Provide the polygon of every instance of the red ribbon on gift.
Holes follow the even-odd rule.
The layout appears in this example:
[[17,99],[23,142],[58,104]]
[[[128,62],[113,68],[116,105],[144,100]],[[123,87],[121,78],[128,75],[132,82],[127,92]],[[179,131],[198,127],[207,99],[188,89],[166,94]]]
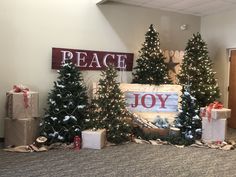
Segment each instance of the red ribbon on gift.
[[223,104],[217,101],[213,101],[215,102],[209,104],[206,108],[207,115],[209,123],[211,120],[211,113],[212,109],[222,109],[223,108]]
[[206,117],[206,106],[205,108],[200,110],[200,117]]
[[13,88],[13,92],[17,93],[21,93],[22,91],[24,99],[24,104],[25,108],[28,108],[29,106],[29,98],[28,97],[29,93],[29,89],[23,86],[14,85]]

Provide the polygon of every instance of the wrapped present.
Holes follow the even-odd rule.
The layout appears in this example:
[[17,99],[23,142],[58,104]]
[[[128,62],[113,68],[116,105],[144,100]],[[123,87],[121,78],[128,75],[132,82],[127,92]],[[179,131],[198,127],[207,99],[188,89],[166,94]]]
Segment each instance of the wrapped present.
[[38,99],[39,95],[38,92],[34,92],[30,91],[27,92],[27,100],[24,92],[19,92],[9,91],[11,92],[7,92],[7,117],[15,119],[22,119],[35,117],[39,117],[38,102],[39,102]]
[[13,146],[28,145],[34,142],[38,134],[38,130],[40,121],[40,118],[33,118],[17,119],[5,118],[5,133],[4,131],[5,137],[5,146]]
[[210,117],[212,119],[226,119],[230,117],[231,115],[231,109],[224,108],[218,109],[211,109],[210,115],[208,111],[207,113],[207,109],[206,107],[202,107],[201,109],[200,107],[200,116],[203,117]]
[[95,131],[91,130],[86,130],[82,131],[82,148],[98,149],[102,149],[105,145],[106,141],[106,130],[104,129],[99,129]]
[[221,118],[225,119],[223,118],[229,118],[231,115],[231,109],[223,108],[221,109],[212,109],[211,111],[211,115],[212,119],[223,119]]
[[207,117],[206,108],[207,107],[201,107],[200,110],[200,117]]
[[213,109],[221,109],[223,108],[223,104],[217,101],[213,101],[215,102],[211,103],[207,106],[206,107],[204,111],[204,109],[200,110],[200,113],[201,117],[207,117],[209,122],[210,122],[211,118],[212,120],[211,111]]
[[227,119],[213,119],[209,122],[207,117],[203,117],[202,120],[202,140],[207,142],[216,141],[223,141],[225,140],[226,132]]

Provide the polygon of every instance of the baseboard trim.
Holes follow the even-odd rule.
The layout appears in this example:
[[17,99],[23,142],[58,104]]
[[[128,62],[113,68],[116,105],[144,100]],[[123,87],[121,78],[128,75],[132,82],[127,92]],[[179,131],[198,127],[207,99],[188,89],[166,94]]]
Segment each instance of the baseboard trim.
[[0,143],[3,142],[4,142],[4,138],[0,138]]

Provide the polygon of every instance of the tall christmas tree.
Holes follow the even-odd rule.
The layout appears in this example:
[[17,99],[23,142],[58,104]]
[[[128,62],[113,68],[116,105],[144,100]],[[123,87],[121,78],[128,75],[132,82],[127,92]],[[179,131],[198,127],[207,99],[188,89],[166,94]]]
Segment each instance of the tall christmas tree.
[[98,88],[95,98],[92,101],[88,116],[87,117],[87,122],[88,128],[94,128],[96,129],[101,128],[105,128],[107,131],[107,141],[118,144],[129,140],[131,135],[131,129],[130,125],[126,121],[126,119],[129,115],[128,111],[126,110],[124,96],[119,87],[119,83],[116,80],[117,75],[117,71],[115,70],[114,66],[110,65],[105,71],[102,71],[102,77],[99,81]]
[[197,100],[197,104],[200,106],[205,106],[211,103],[220,97],[219,88],[217,84],[217,82],[215,78],[215,72],[213,72],[213,67],[212,69],[213,64],[208,55],[207,47],[206,43],[202,40],[200,33],[196,33],[198,34],[194,34],[192,38],[188,41],[187,46],[186,48],[181,70],[179,76],[178,74],[179,83],[182,85],[189,85],[190,87],[191,93]]
[[133,83],[148,84],[152,84],[157,85],[162,84],[166,84],[170,83],[170,79],[168,75],[168,70],[167,66],[164,62],[164,56],[161,51],[160,46],[160,42],[159,37],[158,39],[159,34],[154,28],[152,24],[151,24],[148,31],[145,36],[145,41],[140,51],[139,50],[140,55],[138,59],[137,60],[137,66],[134,68],[135,72],[133,75],[134,76]]
[[184,89],[181,98],[182,98],[181,105],[182,103],[182,107],[178,116],[175,120],[175,126],[178,128],[180,128],[181,135],[189,144],[194,143],[195,140],[200,138],[202,130],[201,129],[201,120],[199,116],[199,111],[198,107],[196,103],[196,99],[192,96],[190,94],[188,90],[189,89]]
[[86,88],[84,85],[81,72],[75,66],[72,61],[68,59],[62,64],[61,69],[57,72],[59,73],[58,80],[54,83],[54,87],[49,94],[48,99],[48,109],[47,109],[43,120],[41,124],[41,130],[40,134],[47,137],[49,143],[61,142],[65,142],[67,143],[72,142],[75,135],[80,135],[81,129],[84,125],[85,117],[86,113],[87,99]]

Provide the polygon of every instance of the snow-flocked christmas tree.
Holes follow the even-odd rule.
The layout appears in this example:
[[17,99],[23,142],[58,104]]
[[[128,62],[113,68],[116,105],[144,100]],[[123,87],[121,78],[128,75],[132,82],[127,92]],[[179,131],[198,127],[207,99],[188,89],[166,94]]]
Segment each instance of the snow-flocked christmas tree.
[[188,41],[184,56],[183,62],[181,68],[180,74],[178,75],[179,83],[182,85],[189,85],[191,94],[196,98],[197,102],[197,103],[200,107],[205,106],[211,103],[220,97],[219,86],[218,88],[217,82],[215,78],[215,73],[213,70],[213,64],[209,57],[206,44],[202,39],[200,33],[196,33],[198,34],[194,34],[192,38]]
[[181,135],[189,144],[194,143],[195,140],[200,138],[202,130],[201,129],[201,119],[199,116],[199,111],[198,107],[196,103],[196,99],[189,93],[189,89],[187,86],[187,89],[183,89],[183,93],[181,97],[182,98],[181,105],[182,103],[182,107],[179,114],[175,120],[175,127],[179,128],[181,133]]
[[83,82],[82,75],[78,68],[73,64],[71,60],[67,59],[64,63],[62,63],[61,68],[62,69],[58,70],[59,75],[56,82],[54,82],[54,87],[49,94],[48,99],[48,108],[46,112],[42,122],[40,125],[41,129],[40,134],[47,137],[49,144],[57,142],[63,142],[67,143],[72,142],[75,135],[80,135],[82,128],[83,130],[84,122],[86,117],[87,97],[86,88]]
[[138,59],[137,60],[137,65],[134,69],[135,71],[133,74],[134,78],[132,83],[149,84],[159,85],[162,84],[168,84],[171,82],[169,77],[168,74],[168,70],[167,66],[164,62],[165,57],[164,56],[161,51],[160,46],[159,34],[154,28],[152,24],[151,24],[149,28],[149,29],[145,35],[145,41],[142,45],[142,47],[140,51],[139,50],[140,55]]
[[124,96],[119,87],[119,83],[116,81],[117,73],[115,66],[109,65],[107,69],[101,73],[102,78],[99,80],[98,87],[95,98],[92,100],[90,108],[87,117],[86,122],[87,128],[95,128],[93,129],[105,128],[107,132],[107,140],[112,143],[119,144],[125,142],[129,140],[131,136],[131,129],[130,125],[126,122],[126,118],[129,117],[129,113],[125,107],[126,103],[125,104]]

